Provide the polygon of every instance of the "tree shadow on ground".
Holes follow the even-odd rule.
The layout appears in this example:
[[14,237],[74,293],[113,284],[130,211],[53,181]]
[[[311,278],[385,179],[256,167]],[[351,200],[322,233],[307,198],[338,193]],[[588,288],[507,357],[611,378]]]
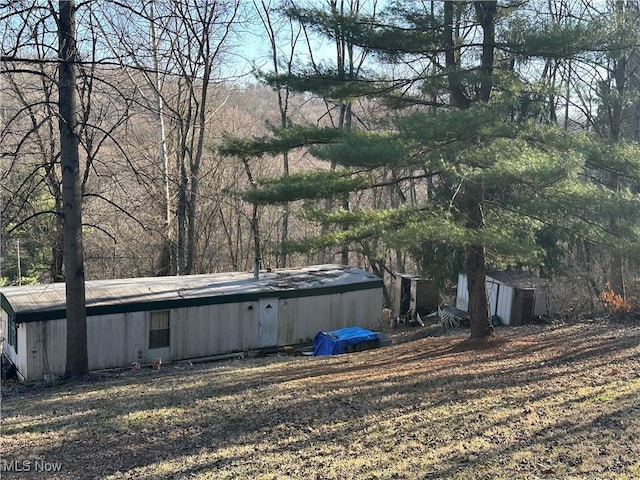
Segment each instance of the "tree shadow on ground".
[[[314,471],[324,478],[368,478],[376,465],[360,466],[364,470],[332,477],[329,466],[333,457],[348,462],[375,452],[400,471],[432,471],[432,478],[452,478],[512,459],[501,467],[537,474],[552,470],[561,476],[561,455],[576,464],[565,471],[578,474],[582,464],[553,444],[560,443],[578,448],[580,441],[598,445],[604,427],[614,432],[613,440],[628,441],[640,426],[640,413],[632,401],[640,386],[610,373],[613,367],[640,375],[638,341],[617,330],[599,326],[508,332],[499,340],[479,349],[462,348],[464,336],[426,338],[391,347],[325,359],[277,357],[179,369],[168,367],[160,371],[124,372],[95,381],[87,379],[47,388],[26,389],[3,400],[5,423],[2,444],[8,458],[24,454],[24,441],[28,442],[34,456],[65,461],[70,478],[105,478],[156,478],[161,465],[171,469],[163,478],[188,478],[215,470],[220,474],[210,478],[240,478],[269,470],[278,462],[291,474],[282,478],[313,478]],[[551,463],[526,465],[526,451],[546,448],[558,458]],[[477,447],[471,455],[460,446],[476,442]],[[602,458],[613,466],[616,451]],[[590,412],[575,412],[583,405],[590,406]],[[612,397],[611,386],[617,386],[620,393]],[[618,462],[618,473],[630,465]],[[414,449],[425,448],[417,458]],[[486,416],[487,409],[498,415]]]

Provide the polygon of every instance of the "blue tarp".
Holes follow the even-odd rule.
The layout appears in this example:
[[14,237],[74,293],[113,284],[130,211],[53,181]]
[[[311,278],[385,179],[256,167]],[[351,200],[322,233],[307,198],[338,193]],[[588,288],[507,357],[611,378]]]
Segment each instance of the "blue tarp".
[[313,356],[324,355],[334,355],[344,353],[348,346],[378,340],[379,334],[359,327],[348,327],[340,329],[324,332],[319,332],[314,339],[314,347]]

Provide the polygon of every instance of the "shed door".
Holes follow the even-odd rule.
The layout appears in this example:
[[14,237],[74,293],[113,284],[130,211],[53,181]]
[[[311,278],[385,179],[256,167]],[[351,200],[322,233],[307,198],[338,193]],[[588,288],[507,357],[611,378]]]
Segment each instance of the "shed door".
[[278,298],[273,298],[271,299],[260,299],[259,304],[259,316],[258,321],[259,329],[260,347],[268,347],[277,345],[277,332],[278,310]]
[[516,326],[524,325],[532,320],[534,314],[535,296],[535,291],[532,289],[517,289],[516,288],[512,306],[511,319],[511,325]]

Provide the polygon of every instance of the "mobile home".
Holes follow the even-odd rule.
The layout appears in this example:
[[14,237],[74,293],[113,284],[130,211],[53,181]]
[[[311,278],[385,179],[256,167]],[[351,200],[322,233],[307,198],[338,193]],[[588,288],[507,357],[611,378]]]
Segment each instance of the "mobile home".
[[[374,275],[358,268],[338,265],[321,265],[298,269],[278,270],[262,273],[256,279],[252,273],[234,273],[86,281],[87,331],[89,370],[96,370],[128,366],[134,362],[149,363],[160,357],[163,362],[205,357],[308,342],[320,331],[352,326],[378,328],[382,302],[382,280]],[[21,378],[28,380],[39,380],[48,375],[64,375],[66,363],[66,316],[64,283],[0,288],[4,354],[14,363]]]

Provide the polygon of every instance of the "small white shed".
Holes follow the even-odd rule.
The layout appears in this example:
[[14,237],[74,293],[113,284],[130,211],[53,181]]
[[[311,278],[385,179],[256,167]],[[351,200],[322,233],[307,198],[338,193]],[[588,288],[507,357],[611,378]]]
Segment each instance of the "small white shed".
[[[250,273],[234,273],[90,281],[86,282],[87,335],[90,370],[125,367],[136,361],[151,363],[157,358],[167,361],[190,359],[309,342],[320,331],[356,326],[371,329],[378,329],[382,304],[382,280],[369,272],[353,267],[337,265],[322,265],[298,269],[278,270],[261,274],[257,279]],[[19,376],[27,380],[40,380],[45,375],[64,375],[66,363],[66,333],[65,284],[48,284],[32,286],[8,287],[0,289],[4,354],[16,365]]]
[[[503,324],[515,326],[527,323],[536,316],[550,313],[550,299],[548,282],[527,272],[517,272],[506,271],[502,272],[492,272],[486,276],[486,285],[490,308],[490,314],[499,316]],[[467,277],[461,273],[458,277],[456,301],[456,308],[467,312],[469,299]]]

